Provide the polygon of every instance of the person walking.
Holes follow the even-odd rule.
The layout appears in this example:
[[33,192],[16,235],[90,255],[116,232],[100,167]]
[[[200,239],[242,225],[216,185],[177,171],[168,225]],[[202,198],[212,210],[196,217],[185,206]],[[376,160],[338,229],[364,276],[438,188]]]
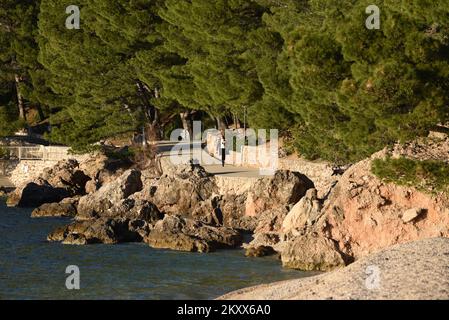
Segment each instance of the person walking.
[[220,146],[221,148],[221,152],[222,164],[223,168],[225,166],[226,154],[226,141],[224,137],[222,135],[221,140]]

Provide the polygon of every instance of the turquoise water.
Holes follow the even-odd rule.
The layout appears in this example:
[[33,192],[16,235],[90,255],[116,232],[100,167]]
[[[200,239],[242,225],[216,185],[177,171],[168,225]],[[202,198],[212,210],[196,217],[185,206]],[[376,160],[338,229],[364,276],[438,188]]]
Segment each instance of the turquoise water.
[[[310,275],[302,272],[282,269],[279,261],[273,258],[244,258],[242,250],[228,250],[207,254],[195,254],[153,249],[143,244],[76,246],[69,246],[46,242],[46,235],[56,227],[68,223],[69,219],[54,218],[30,219],[30,210],[7,208],[1,202],[0,207],[0,299],[212,299],[230,291],[249,286]],[[65,270],[68,265],[77,265],[80,270],[80,290],[67,290],[65,286],[66,277]]]

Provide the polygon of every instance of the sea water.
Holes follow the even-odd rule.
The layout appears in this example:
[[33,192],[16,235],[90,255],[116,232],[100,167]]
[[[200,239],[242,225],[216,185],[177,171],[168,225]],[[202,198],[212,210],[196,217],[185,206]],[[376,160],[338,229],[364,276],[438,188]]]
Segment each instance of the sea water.
[[[273,257],[259,258],[245,258],[242,250],[223,250],[208,254],[186,253],[174,251],[153,249],[142,243],[107,245],[74,246],[46,242],[46,235],[59,226],[71,223],[69,218],[30,218],[31,209],[8,208],[0,202],[0,299],[212,299],[234,290],[259,284],[308,276],[312,274],[282,268],[280,262]],[[68,265],[76,265],[80,271],[80,290],[67,290],[66,279],[71,275],[65,273]]]

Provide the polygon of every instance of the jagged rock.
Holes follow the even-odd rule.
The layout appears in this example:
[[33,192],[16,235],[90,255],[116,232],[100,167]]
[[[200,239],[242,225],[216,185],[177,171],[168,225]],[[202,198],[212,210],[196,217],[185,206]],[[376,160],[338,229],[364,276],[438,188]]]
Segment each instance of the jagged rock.
[[77,214],[76,207],[79,198],[67,198],[58,203],[46,203],[37,208],[32,212],[31,216],[34,217],[73,217]]
[[[254,216],[246,216],[246,202],[248,193],[246,192],[242,194],[232,194],[224,193],[221,198],[220,205],[224,218],[224,223],[225,225],[233,228],[246,230],[252,232],[257,225],[257,221],[258,217]],[[249,224],[244,222],[250,222]]]
[[257,220],[263,219],[263,214],[267,212],[276,212],[292,205],[302,198],[308,189],[313,188],[313,183],[306,177],[300,173],[287,171],[277,171],[274,176],[261,178],[254,181],[243,191],[239,190],[234,190],[235,186],[222,186],[220,189],[221,195],[220,205],[224,217],[225,225],[235,228],[253,231],[257,225]]
[[264,233],[258,233],[254,234],[253,239],[249,244],[244,244],[243,247],[247,250],[252,249],[250,248],[266,247],[270,247],[277,252],[280,252],[281,250],[280,246],[282,243],[280,235],[278,232],[266,232]]
[[257,226],[259,222],[257,217],[244,216],[242,217],[237,217],[234,219],[229,219],[224,225],[231,228],[247,232],[252,232]]
[[144,240],[148,244],[152,247],[157,248],[169,249],[181,251],[196,252],[208,252],[223,248],[233,248],[241,245],[242,239],[241,235],[233,229],[222,227],[214,227],[195,220],[178,216],[165,216],[165,218],[155,224],[154,228]]
[[283,222],[289,212],[289,207],[285,206],[281,206],[281,207],[263,212],[260,216],[258,220],[258,224],[254,232],[257,234],[261,233],[280,232]]
[[314,187],[312,181],[305,176],[297,172],[285,171],[277,171],[273,177],[259,179],[248,194],[246,202],[246,215],[252,216],[256,216],[265,211],[281,207],[295,204],[305,195],[307,190]]
[[154,204],[148,201],[144,200],[139,200],[128,198],[121,201],[116,205],[112,207],[108,210],[99,215],[103,217],[120,218],[125,218],[133,220],[142,220],[147,222],[153,224],[162,219],[164,216]]
[[85,190],[87,194],[91,194],[95,192],[99,189],[99,183],[94,179],[92,179],[87,182],[85,186]]
[[176,171],[169,175],[162,175],[159,179],[153,180],[153,183],[145,188],[141,195],[141,198],[149,200],[157,206],[161,211],[172,214],[184,214],[199,219],[204,219],[210,215],[214,209],[212,201],[214,196],[217,192],[217,187],[211,175],[204,170],[204,168],[198,165],[191,164],[184,166],[180,166]]
[[311,234],[297,237],[283,244],[283,249],[281,253],[281,259],[284,267],[306,271],[310,271],[314,270],[319,271],[328,271],[340,267],[345,266],[345,262],[335,243],[331,240],[323,237]]
[[77,221],[67,226],[58,228],[47,236],[47,241],[62,241],[63,244],[69,244],[78,245],[104,243],[105,244],[114,244],[124,242],[135,242],[143,240],[135,226],[136,222],[128,219],[120,219],[100,218],[100,219],[81,221]]
[[322,206],[321,202],[317,197],[317,189],[309,189],[306,194],[290,211],[285,218],[282,223],[281,233],[286,234],[292,234],[297,235],[301,233],[308,226],[312,226],[318,218],[321,212]]
[[281,207],[274,210],[269,210],[262,213],[259,218],[257,226],[254,231],[253,239],[250,243],[245,245],[246,250],[255,250],[260,247],[271,247],[274,251],[278,250],[278,244],[282,241],[281,230],[282,224],[289,211],[287,207]]
[[55,188],[60,188],[65,189],[72,195],[80,195],[85,193],[85,186],[87,182],[90,178],[81,170],[79,168],[79,164],[77,160],[69,159],[58,162],[55,166],[44,170],[40,178],[47,181],[49,184]]
[[80,199],[78,206],[78,212],[77,219],[81,220],[99,216],[106,212],[113,207],[117,205],[122,201],[142,189],[141,173],[136,170],[129,170],[112,182],[103,186],[97,192],[85,196]]

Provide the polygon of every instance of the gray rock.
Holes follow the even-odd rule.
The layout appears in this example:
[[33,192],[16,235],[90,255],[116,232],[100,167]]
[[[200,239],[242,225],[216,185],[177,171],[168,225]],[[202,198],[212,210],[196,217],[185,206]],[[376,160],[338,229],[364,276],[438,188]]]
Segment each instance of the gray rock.
[[449,279],[448,275],[449,261],[449,238],[432,238],[394,246],[373,254],[361,259],[347,267],[316,276],[264,285],[240,290],[226,295],[218,299],[241,300],[322,300],[326,299],[345,300],[412,300],[449,299]]
[[78,212],[77,219],[81,220],[84,219],[88,219],[99,216],[113,207],[120,204],[120,202],[142,189],[141,172],[136,170],[129,170],[115,180],[103,186],[97,191],[81,198],[78,205]]
[[75,199],[71,202],[64,199],[61,203],[48,203],[44,204],[32,211],[31,217],[73,217],[77,214],[76,207],[77,199]]
[[306,235],[296,237],[291,240],[284,243],[281,253],[281,259],[284,267],[306,271],[328,271],[340,267],[345,266],[345,262],[334,241],[314,234],[308,234]]
[[231,228],[210,226],[198,221],[178,216],[174,216],[168,215],[162,220],[156,223],[153,229],[144,240],[148,244],[154,248],[160,248],[192,252],[208,252],[223,248],[234,248],[240,246],[242,242],[242,236],[236,231]]
[[81,245],[102,243],[105,244],[113,244],[125,242],[138,242],[142,240],[142,236],[135,227],[136,221],[131,221],[128,219],[121,219],[99,218],[100,219],[81,221],[76,221],[66,226],[58,228],[47,236],[47,241],[59,241],[65,244]]

